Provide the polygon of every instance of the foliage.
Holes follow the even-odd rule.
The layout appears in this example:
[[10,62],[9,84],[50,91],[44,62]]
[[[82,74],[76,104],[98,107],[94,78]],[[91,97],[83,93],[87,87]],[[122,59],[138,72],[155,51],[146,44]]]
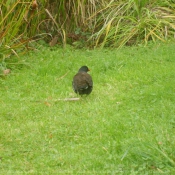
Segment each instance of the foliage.
[[157,39],[163,41],[167,40],[169,38],[173,38],[175,33],[174,34],[175,28],[175,8],[174,4],[170,1],[162,1],[146,0],[142,1],[138,0],[131,0],[129,1],[113,1],[97,11],[97,12],[94,16],[97,21],[96,25],[99,29],[95,30],[96,32],[92,35],[90,39],[94,39],[96,47],[100,45],[101,47],[108,46],[121,47],[124,45],[130,45],[138,43],[143,43],[147,44],[148,41],[151,40],[155,41]]
[[32,42],[41,39],[43,39],[53,47],[56,43],[66,46],[66,43],[71,44],[77,47],[105,47],[103,46],[121,47],[125,45],[131,45],[141,43],[147,44],[150,39],[154,41],[158,40],[165,41],[174,37],[175,23],[175,6],[172,0],[161,0],[157,1],[153,0],[121,0],[117,1],[111,0],[104,0],[100,1],[90,0],[91,1],[83,0],[65,0],[57,1],[49,0],[47,1],[43,0],[39,1],[35,0],[31,1],[23,0],[16,0],[12,1],[8,0],[2,0],[0,3],[0,46],[0,52],[3,53],[3,58],[7,58],[12,54],[18,55],[20,52],[24,53],[31,48]]
[[[89,1],[65,0],[62,1],[58,2],[49,1],[47,8],[50,13],[57,22],[59,27],[63,31],[64,35],[64,41],[71,44],[72,43],[76,46],[82,45],[86,46],[95,47],[102,47],[106,46],[121,47],[124,45],[131,45],[141,43],[146,43],[150,40],[156,41],[157,40],[165,41],[174,37],[175,23],[174,25],[175,13],[175,7],[173,2],[169,0],[158,1],[152,0],[136,0],[108,1],[104,0],[100,1]],[[56,31],[55,36],[56,34],[60,35]],[[90,42],[83,42],[88,40]],[[55,9],[54,7],[60,7]]]
[[25,51],[27,47],[27,43],[31,40],[29,39],[34,36],[36,32],[36,28],[33,27],[33,24],[31,27],[31,22],[33,17],[34,9],[30,9],[31,5],[32,5],[31,2],[26,2],[18,0],[18,1],[3,0],[0,4],[0,14],[1,12],[0,19],[0,45],[1,43],[0,52],[4,54],[1,58],[1,60],[3,56],[3,59],[7,58],[12,54],[16,54],[14,55],[18,56],[18,51],[22,52],[26,52]]

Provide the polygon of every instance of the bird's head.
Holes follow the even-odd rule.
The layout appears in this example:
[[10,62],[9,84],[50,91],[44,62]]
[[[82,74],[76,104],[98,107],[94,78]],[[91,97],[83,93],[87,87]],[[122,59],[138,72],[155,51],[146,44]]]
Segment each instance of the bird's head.
[[87,72],[91,70],[86,66],[82,66],[79,70],[78,72]]

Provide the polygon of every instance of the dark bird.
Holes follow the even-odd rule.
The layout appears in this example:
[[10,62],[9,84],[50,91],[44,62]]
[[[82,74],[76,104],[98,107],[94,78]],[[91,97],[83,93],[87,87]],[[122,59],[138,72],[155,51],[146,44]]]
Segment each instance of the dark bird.
[[87,95],[90,94],[93,88],[93,84],[92,77],[86,72],[90,71],[88,67],[86,66],[82,66],[79,70],[77,74],[73,77],[72,87],[73,87],[74,92],[80,95],[87,94]]

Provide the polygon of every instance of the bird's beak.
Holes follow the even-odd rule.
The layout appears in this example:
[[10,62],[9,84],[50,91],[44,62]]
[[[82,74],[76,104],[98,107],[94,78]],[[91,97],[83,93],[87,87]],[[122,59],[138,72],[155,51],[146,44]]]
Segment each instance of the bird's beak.
[[90,71],[89,67],[88,70],[89,71]]

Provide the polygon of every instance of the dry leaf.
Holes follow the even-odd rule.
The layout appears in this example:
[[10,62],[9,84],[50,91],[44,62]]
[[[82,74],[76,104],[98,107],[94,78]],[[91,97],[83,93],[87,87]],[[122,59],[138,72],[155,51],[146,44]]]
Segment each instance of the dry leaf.
[[58,36],[55,36],[51,41],[49,44],[51,47],[55,46],[55,44],[56,44],[58,40]]
[[38,1],[34,0],[32,4],[32,9],[36,9],[38,6],[37,2]]
[[46,101],[45,100],[44,104],[49,107],[52,105]]
[[3,74],[6,75],[7,75],[12,71],[9,69],[5,69],[4,71],[3,69]]

